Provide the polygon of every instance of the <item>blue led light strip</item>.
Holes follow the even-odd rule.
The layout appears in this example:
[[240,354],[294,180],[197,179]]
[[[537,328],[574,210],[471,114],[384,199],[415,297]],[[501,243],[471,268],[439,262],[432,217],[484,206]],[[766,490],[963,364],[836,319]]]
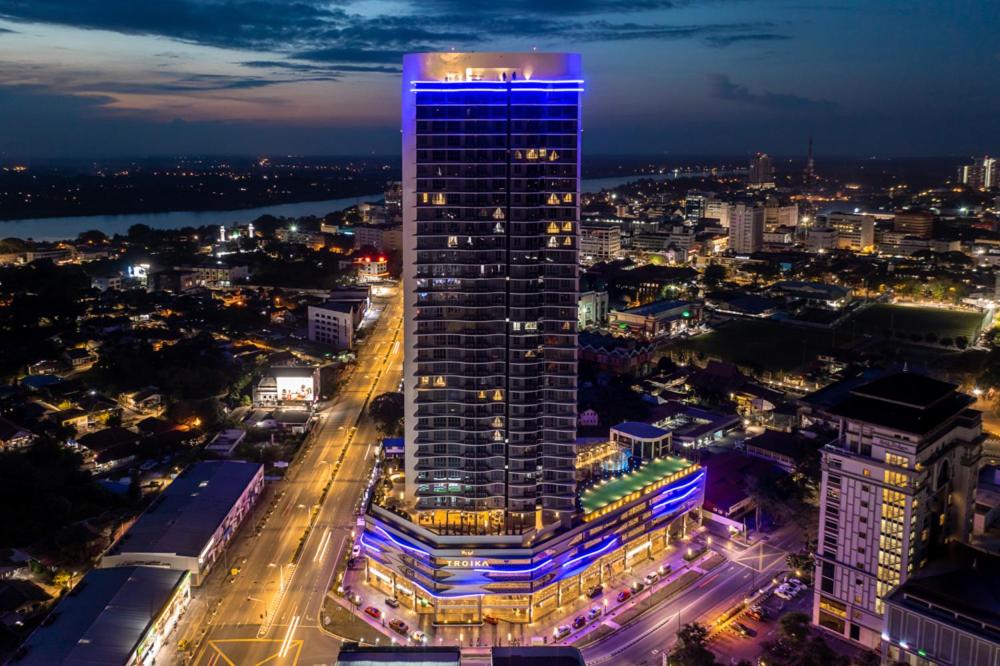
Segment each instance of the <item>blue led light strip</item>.
[[411,85],[464,85],[480,83],[486,85],[494,85],[498,83],[509,83],[513,85],[530,84],[583,84],[585,80],[579,79],[553,80],[549,79],[520,79],[506,82],[496,81],[444,81],[422,80],[411,80]]
[[615,544],[618,538],[616,535],[610,539],[605,545],[593,551],[581,555],[566,562],[561,566],[564,568],[570,566],[576,562],[593,556],[602,553]]
[[547,92],[551,93],[560,92],[582,92],[585,90],[581,87],[576,87],[572,88],[513,88],[509,89],[505,88],[437,88],[433,89],[427,88],[411,88],[409,92],[440,92],[444,93],[461,92]]
[[485,568],[476,568],[472,570],[479,573],[519,574],[533,572],[551,563],[551,559],[548,559],[533,567],[524,569],[507,569]]

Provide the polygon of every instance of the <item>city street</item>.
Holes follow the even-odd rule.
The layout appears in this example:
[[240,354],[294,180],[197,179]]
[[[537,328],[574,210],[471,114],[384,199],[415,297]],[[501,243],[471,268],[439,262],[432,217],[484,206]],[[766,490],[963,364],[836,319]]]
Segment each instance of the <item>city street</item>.
[[702,580],[681,592],[677,596],[613,633],[595,645],[583,648],[583,652],[588,666],[607,663],[648,664],[661,664],[661,654],[672,647],[679,627],[686,623],[698,621],[706,625],[786,569],[785,554],[798,548],[798,536],[794,528],[786,528],[771,535],[767,542],[760,542],[745,549],[725,539],[724,532],[713,530],[713,547],[718,551],[726,554],[730,561],[716,568]]
[[[219,563],[206,585],[194,592],[195,598],[169,649],[175,649],[179,639],[196,648],[194,664],[260,664],[333,663],[340,642],[319,629],[320,611],[337,565],[352,542],[356,506],[365,485],[378,438],[377,430],[364,413],[371,397],[398,389],[401,377],[401,294],[375,305],[385,309],[358,351],[358,362],[331,406],[319,414],[318,423],[289,469],[286,479],[278,483],[273,511],[256,536],[248,524],[228,551],[227,562]],[[299,543],[315,513],[315,522],[300,549]],[[228,575],[228,566],[241,568],[235,578]],[[263,520],[266,505],[257,508],[257,521]],[[333,474],[333,480],[322,503],[324,489]],[[175,663],[168,652],[166,662]]]

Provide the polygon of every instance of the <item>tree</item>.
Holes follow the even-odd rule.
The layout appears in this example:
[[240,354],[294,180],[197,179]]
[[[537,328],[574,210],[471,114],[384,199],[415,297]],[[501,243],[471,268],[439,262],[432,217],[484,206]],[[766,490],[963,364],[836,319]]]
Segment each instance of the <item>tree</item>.
[[703,276],[703,281],[707,289],[713,289],[726,280],[727,276],[727,269],[722,265],[711,261],[706,267]]
[[677,641],[670,655],[669,663],[684,666],[713,666],[717,663],[713,654],[707,647],[708,629],[699,623],[695,622],[686,624],[677,632]]
[[402,433],[404,414],[404,399],[402,393],[394,392],[388,392],[375,397],[369,406],[368,413],[384,436],[396,436]]
[[791,612],[782,616],[779,621],[780,629],[783,636],[793,644],[803,643],[809,636],[810,616],[803,612]]

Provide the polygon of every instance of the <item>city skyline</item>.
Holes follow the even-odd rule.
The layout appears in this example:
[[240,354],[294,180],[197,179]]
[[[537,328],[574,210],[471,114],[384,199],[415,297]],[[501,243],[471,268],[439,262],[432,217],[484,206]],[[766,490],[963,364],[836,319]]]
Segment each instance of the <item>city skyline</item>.
[[749,154],[759,149],[775,155],[804,155],[809,135],[815,136],[816,155],[967,155],[997,152],[1000,94],[986,83],[1000,56],[992,41],[1000,11],[987,3],[951,9],[928,3],[864,3],[848,0],[810,5],[777,1],[713,2],[517,3],[498,9],[486,3],[460,6],[452,1],[335,3],[317,0],[295,3],[183,0],[138,7],[116,2],[91,5],[53,0],[28,3],[5,0],[0,5],[0,100],[6,130],[0,130],[0,154],[24,158],[130,156],[187,153],[220,154],[394,154],[399,151],[397,117],[401,53],[426,50],[579,50],[589,64],[589,80],[606,93],[585,105],[584,140],[589,154]]

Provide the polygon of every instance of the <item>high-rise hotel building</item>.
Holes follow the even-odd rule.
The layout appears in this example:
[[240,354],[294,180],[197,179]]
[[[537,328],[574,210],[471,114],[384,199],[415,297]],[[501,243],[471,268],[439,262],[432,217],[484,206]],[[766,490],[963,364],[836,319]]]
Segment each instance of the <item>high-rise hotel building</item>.
[[374,478],[359,543],[364,553],[364,582],[435,623],[479,624],[489,620],[526,624],[560,611],[565,601],[623,578],[635,565],[662,557],[685,534],[689,515],[703,503],[705,471],[689,460],[661,456],[647,460],[640,468],[602,477],[587,472],[591,463],[576,456],[576,421],[581,67],[579,55],[531,53],[431,53],[405,56],[403,72],[403,184],[405,440],[403,468]]
[[949,539],[967,540],[971,527],[973,500],[983,437],[980,412],[969,408],[973,398],[956,391],[956,386],[914,373],[904,372],[883,377],[858,387],[831,409],[827,419],[840,427],[837,443],[823,448],[820,520],[815,572],[814,622],[827,630],[872,648],[885,639],[883,618],[888,594],[924,565],[937,548]]
[[546,521],[575,508],[574,447],[576,432],[576,367],[579,212],[581,71],[579,55],[544,53],[425,53],[405,56],[403,76],[403,185],[405,317],[406,495],[418,511],[439,521],[453,510],[471,512],[500,531],[535,522],[536,505],[545,510]]

